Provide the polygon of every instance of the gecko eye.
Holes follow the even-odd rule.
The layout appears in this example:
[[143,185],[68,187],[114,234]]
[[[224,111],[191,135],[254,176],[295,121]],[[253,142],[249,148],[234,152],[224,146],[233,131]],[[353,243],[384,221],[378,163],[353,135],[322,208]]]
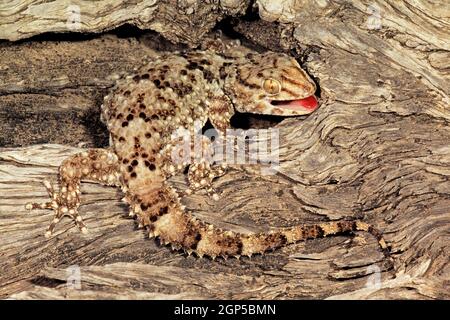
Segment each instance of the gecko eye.
[[275,95],[279,93],[281,90],[281,83],[278,81],[272,78],[269,78],[264,80],[262,86],[265,91],[269,94],[271,95]]

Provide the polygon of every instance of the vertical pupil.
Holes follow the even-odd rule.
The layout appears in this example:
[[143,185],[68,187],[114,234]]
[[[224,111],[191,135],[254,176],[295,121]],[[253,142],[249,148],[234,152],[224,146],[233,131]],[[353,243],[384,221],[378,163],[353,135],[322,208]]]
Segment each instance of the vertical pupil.
[[275,94],[279,92],[279,84],[275,81],[272,79],[267,79],[264,83],[264,88],[267,92],[271,94]]

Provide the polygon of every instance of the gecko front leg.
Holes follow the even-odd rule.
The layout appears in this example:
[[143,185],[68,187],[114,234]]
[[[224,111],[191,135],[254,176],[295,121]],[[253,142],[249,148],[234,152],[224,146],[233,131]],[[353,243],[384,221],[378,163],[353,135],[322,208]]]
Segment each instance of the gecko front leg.
[[63,161],[59,168],[59,175],[60,187],[58,191],[55,191],[50,182],[46,180],[43,182],[51,200],[44,203],[26,203],[25,208],[29,210],[38,209],[54,209],[55,215],[45,234],[47,238],[51,236],[56,225],[64,215],[72,218],[83,234],[87,232],[87,228],[78,212],[78,208],[80,204],[80,184],[81,180],[88,180],[100,183],[106,185],[118,186],[120,184],[119,179],[120,176],[117,157],[111,150],[103,149],[89,149],[89,150],[76,154]]
[[216,178],[221,176],[225,174],[226,170],[226,166],[224,164],[220,165],[212,165],[206,161],[194,163],[189,166],[188,175],[189,188],[185,190],[185,194],[190,194],[198,190],[205,189],[209,196],[211,196],[213,200],[218,200],[219,196],[215,190],[212,185],[212,181]]
[[215,160],[224,160],[223,145],[226,138],[226,130],[231,128],[230,120],[234,113],[234,108],[229,98],[222,92],[216,92],[208,97],[208,118],[216,131],[210,135],[215,137],[213,143],[208,137],[208,130],[205,132],[206,136],[202,136],[202,145],[207,157],[202,157],[190,165],[188,173],[189,188],[185,192],[188,194],[201,189],[206,189],[207,193],[215,200],[219,200],[219,196],[212,186],[212,180],[226,173],[227,167],[226,162],[214,163]]
[[[217,200],[218,196],[212,185],[212,180],[225,174],[226,165],[213,164],[213,156],[214,152],[213,145],[209,138],[203,135],[196,135],[193,140],[190,136],[180,137],[173,141],[161,152],[161,156],[166,164],[162,169],[166,177],[170,177],[178,173],[183,172],[187,166],[188,168],[187,178],[189,186],[182,194],[187,195],[191,194],[196,191],[203,189],[207,191],[208,195]],[[200,143],[196,142],[196,138]]]

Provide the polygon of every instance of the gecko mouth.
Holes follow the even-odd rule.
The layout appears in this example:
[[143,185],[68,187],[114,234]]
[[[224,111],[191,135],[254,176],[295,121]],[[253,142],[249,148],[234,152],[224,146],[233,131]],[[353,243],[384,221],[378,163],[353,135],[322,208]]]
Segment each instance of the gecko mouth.
[[275,100],[269,101],[271,105],[275,106],[279,108],[283,108],[291,110],[305,110],[305,109],[311,112],[317,108],[318,107],[318,103],[317,98],[313,95],[310,96],[302,99],[292,100]]

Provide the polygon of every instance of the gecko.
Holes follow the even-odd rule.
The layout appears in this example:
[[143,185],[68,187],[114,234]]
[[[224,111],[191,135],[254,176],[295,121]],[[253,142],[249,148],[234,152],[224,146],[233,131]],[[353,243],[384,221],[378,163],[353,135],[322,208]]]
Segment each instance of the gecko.
[[[79,212],[81,180],[86,180],[120,188],[125,195],[123,199],[130,207],[130,213],[147,232],[150,238],[158,238],[161,244],[201,257],[206,256],[210,258],[252,256],[297,242],[359,230],[368,232],[376,238],[382,250],[386,252],[387,246],[380,232],[372,226],[360,220],[352,221],[345,220],[296,225],[267,232],[245,234],[222,229],[198,219],[182,205],[181,197],[204,188],[215,200],[218,196],[212,186],[213,180],[226,172],[226,164],[215,164],[198,157],[190,162],[176,163],[172,157],[181,141],[173,138],[173,133],[179,128],[183,128],[195,134],[194,121],[203,125],[208,121],[222,136],[230,126],[230,119],[236,112],[268,115],[291,116],[305,115],[313,112],[319,106],[315,83],[294,58],[286,54],[273,52],[255,53],[251,52],[237,56],[223,54],[210,50],[193,50],[167,53],[145,64],[133,73],[118,79],[111,91],[104,99],[101,109],[101,117],[110,134],[110,147],[87,149],[64,160],[59,167],[59,189],[55,189],[48,180],[43,181],[51,200],[43,203],[26,203],[26,209],[53,209],[55,214],[44,236],[51,237],[56,225],[64,215],[70,217],[83,233],[88,231]],[[168,183],[168,178],[187,169],[188,188],[183,192],[179,192]],[[201,145],[209,149],[211,141],[203,138]]]

